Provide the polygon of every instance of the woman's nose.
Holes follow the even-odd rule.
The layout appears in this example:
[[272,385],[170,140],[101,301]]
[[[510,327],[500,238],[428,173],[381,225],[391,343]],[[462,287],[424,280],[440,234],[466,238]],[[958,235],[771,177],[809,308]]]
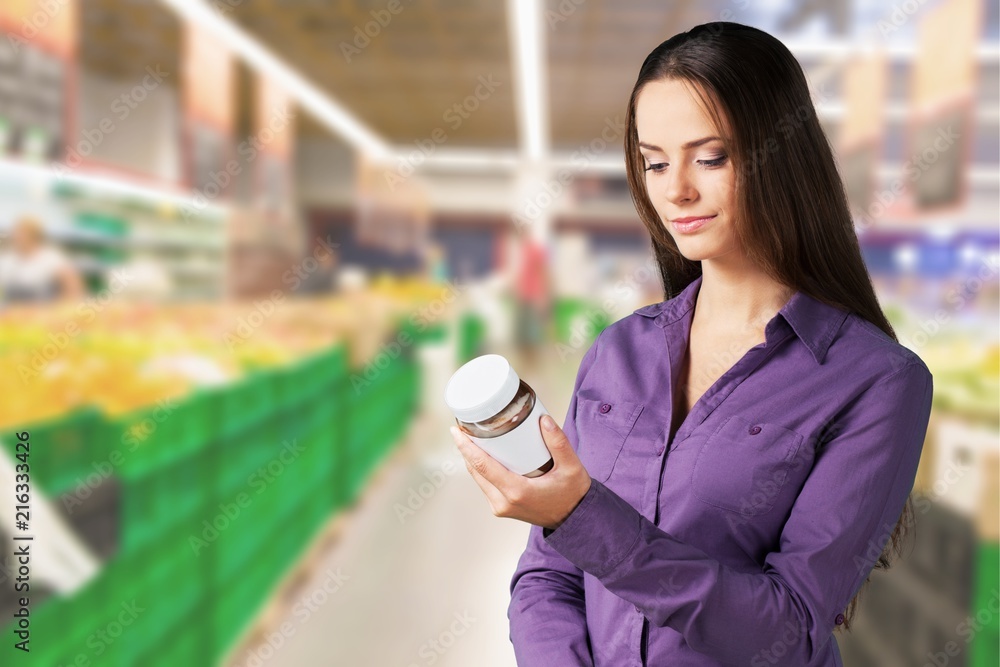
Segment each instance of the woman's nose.
[[667,182],[665,186],[664,194],[669,202],[676,204],[688,203],[697,198],[697,192],[688,174],[688,170],[684,167],[680,167],[670,170],[666,175]]

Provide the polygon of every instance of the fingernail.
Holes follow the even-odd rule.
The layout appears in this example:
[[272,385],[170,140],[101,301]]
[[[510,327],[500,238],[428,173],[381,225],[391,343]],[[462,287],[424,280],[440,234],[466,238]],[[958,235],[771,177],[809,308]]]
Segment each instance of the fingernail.
[[453,437],[458,438],[459,432],[457,428],[457,427],[452,425],[452,426],[448,427]]
[[553,419],[548,415],[543,415],[542,420],[542,424],[544,429],[551,431],[556,429],[556,425]]

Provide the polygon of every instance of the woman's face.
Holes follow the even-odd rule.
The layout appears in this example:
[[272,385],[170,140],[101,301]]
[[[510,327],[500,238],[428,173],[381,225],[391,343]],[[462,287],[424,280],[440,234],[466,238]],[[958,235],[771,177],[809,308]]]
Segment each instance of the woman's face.
[[[694,93],[685,81],[670,79],[650,82],[644,86],[636,101],[636,125],[647,190],[652,205],[682,254],[691,261],[711,259],[731,251],[736,247],[732,218],[736,213],[735,174],[731,160],[724,150],[719,134],[700,106]],[[685,222],[686,218],[703,218],[707,219]]]

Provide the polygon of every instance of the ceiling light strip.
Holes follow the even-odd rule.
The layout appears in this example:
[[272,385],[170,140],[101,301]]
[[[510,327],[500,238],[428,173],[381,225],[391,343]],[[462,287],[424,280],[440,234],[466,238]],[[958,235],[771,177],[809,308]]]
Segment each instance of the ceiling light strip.
[[521,136],[521,149],[527,159],[534,161],[545,161],[550,149],[548,128],[547,65],[542,18],[543,6],[536,0],[508,0],[508,14],[517,90],[519,128]]
[[328,94],[309,81],[234,23],[220,15],[201,0],[160,0],[185,20],[210,32],[255,70],[264,75],[271,77],[286,89],[299,105],[320,122],[353,146],[377,159],[386,159],[392,154],[389,145]]

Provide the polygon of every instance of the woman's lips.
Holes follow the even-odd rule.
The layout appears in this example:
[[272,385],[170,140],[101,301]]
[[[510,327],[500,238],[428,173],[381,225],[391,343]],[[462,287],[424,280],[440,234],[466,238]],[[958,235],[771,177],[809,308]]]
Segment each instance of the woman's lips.
[[671,223],[676,231],[683,234],[692,233],[704,226],[708,221],[715,217],[715,215],[700,218],[688,219],[683,218],[680,220],[689,220],[684,222],[673,221]]

